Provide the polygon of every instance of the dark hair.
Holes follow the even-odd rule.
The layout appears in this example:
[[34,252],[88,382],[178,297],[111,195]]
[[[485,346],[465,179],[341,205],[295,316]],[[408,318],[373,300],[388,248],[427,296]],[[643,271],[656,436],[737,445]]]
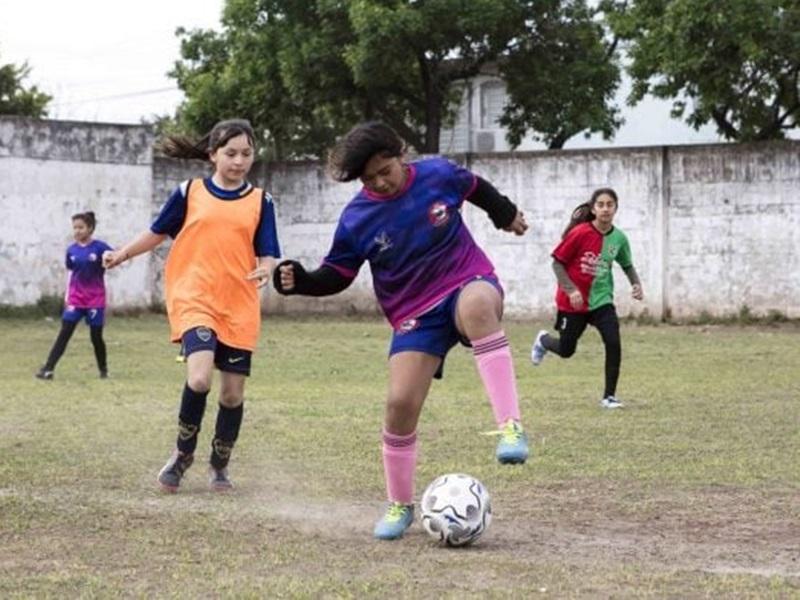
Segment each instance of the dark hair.
[[185,158],[208,159],[210,153],[227,144],[229,140],[242,134],[246,135],[251,145],[255,146],[254,140],[255,136],[251,124],[246,119],[231,119],[218,122],[209,133],[196,142],[185,136],[179,135],[167,135],[158,147],[165,155],[176,158]]
[[342,182],[352,181],[362,175],[367,162],[374,156],[378,154],[388,158],[401,156],[406,150],[406,145],[402,138],[389,126],[381,122],[375,121],[360,123],[354,127],[342,138],[338,142],[330,152],[328,158],[328,168],[333,179]]
[[562,234],[562,239],[576,226],[581,223],[593,221],[594,215],[591,210],[597,199],[602,195],[610,195],[618,207],[618,197],[615,191],[610,188],[598,188],[592,194],[590,200],[579,205],[572,211],[569,223]]
[[77,213],[71,216],[71,220],[82,220],[86,224],[90,231],[94,231],[96,226],[96,222],[95,213],[91,211],[85,211],[87,212]]

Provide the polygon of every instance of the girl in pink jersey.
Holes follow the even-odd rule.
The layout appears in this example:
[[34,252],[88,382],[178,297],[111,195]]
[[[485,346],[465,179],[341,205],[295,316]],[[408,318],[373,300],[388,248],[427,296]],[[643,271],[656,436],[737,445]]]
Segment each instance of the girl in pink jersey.
[[72,215],[72,225],[75,242],[67,248],[65,262],[69,274],[61,329],[45,363],[35,375],[39,379],[52,381],[57,363],[63,354],[80,320],[84,318],[90,329],[90,337],[93,347],[100,378],[106,378],[108,374],[106,347],[103,337],[104,317],[106,298],[102,260],[103,253],[112,249],[105,241],[92,238],[96,223],[95,214],[90,211]]
[[384,123],[372,122],[355,126],[331,152],[330,167],[337,181],[361,180],[363,187],[343,210],[329,252],[319,268],[309,272],[297,261],[284,261],[275,272],[274,283],[279,293],[324,296],[342,291],[353,281],[362,265],[369,262],[376,297],[393,329],[389,355],[389,383],[382,436],[383,463],[389,507],[374,529],[376,539],[400,539],[413,520],[414,481],[418,450],[417,423],[432,380],[441,377],[445,356],[458,343],[472,347],[477,369],[490,401],[500,437],[495,456],[503,464],[525,463],[529,453],[527,439],[522,427],[511,351],[502,327],[503,293],[491,262],[475,242],[460,215],[465,199],[486,211],[496,228],[522,236],[528,228],[522,212],[488,182],[443,158],[428,158],[406,163],[404,141]]
[[595,191],[589,201],[576,208],[559,244],[553,252],[553,267],[558,283],[556,297],[557,309],[556,330],[560,332],[560,338],[553,337],[545,329],[539,332],[532,347],[531,358],[534,365],[539,365],[548,351],[569,359],[574,353],[579,339],[589,323],[598,329],[605,347],[605,387],[600,406],[610,409],[621,408],[622,404],[615,396],[621,361],[621,345],[618,319],[613,302],[613,287],[612,266],[615,261],[621,266],[632,286],[632,296],[638,300],[644,299],[640,280],[633,265],[629,242],[624,233],[612,223],[618,208],[618,197],[613,189],[603,188]]

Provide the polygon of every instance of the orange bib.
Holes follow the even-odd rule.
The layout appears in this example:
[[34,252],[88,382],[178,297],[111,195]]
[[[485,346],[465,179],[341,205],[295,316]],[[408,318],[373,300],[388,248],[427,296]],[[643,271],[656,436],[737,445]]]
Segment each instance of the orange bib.
[[202,179],[191,180],[187,193],[187,209],[183,226],[174,241],[167,260],[165,270],[166,301],[172,341],[179,342],[185,331],[202,325],[213,330],[220,341],[231,347],[254,351],[260,332],[260,300],[255,281],[244,279],[257,265],[254,247],[254,239],[260,218],[263,193],[262,189],[254,188],[238,199],[226,200],[218,198],[208,191]]

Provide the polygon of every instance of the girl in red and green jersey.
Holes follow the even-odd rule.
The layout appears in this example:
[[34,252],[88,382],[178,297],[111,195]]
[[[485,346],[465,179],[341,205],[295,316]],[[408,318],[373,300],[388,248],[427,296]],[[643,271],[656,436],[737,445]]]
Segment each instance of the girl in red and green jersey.
[[618,208],[618,196],[610,187],[595,190],[589,201],[576,208],[559,244],[553,252],[553,267],[558,283],[556,298],[558,312],[555,326],[561,335],[557,339],[544,330],[539,332],[531,350],[531,359],[534,365],[540,364],[548,350],[568,359],[574,353],[579,339],[589,323],[598,329],[605,347],[605,388],[601,405],[605,408],[618,408],[623,406],[615,396],[621,361],[621,347],[618,318],[613,302],[613,283],[612,268],[615,261],[621,266],[632,286],[632,296],[638,300],[644,299],[640,280],[633,265],[630,247],[626,235],[612,224]]

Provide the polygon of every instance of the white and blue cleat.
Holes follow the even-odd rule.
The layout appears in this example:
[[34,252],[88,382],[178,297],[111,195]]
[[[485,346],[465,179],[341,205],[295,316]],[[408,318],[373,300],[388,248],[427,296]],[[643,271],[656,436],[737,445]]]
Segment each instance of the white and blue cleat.
[[392,540],[401,538],[407,529],[411,526],[414,516],[414,509],[413,505],[408,505],[397,502],[392,502],[388,507],[384,516],[376,523],[374,531],[374,537],[381,540]]
[[500,439],[497,446],[496,453],[497,460],[502,464],[520,464],[525,463],[529,455],[528,439],[522,427],[517,421],[509,420],[505,424],[499,431]]

